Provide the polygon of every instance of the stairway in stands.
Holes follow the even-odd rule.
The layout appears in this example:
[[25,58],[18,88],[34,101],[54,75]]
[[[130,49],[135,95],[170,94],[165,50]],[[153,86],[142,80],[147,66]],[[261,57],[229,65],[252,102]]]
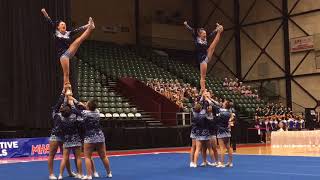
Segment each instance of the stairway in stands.
[[[146,126],[164,126],[161,122],[155,120],[151,117],[150,113],[144,112],[143,110],[139,109],[127,98],[122,95],[114,89],[115,82],[111,79],[106,76],[98,70],[92,67],[87,63],[80,59],[79,58],[78,69],[78,88],[79,96],[81,101],[87,101],[92,98],[98,99],[98,108],[101,113],[106,116],[108,114],[112,115],[116,114],[120,115],[122,113],[126,115],[126,117],[114,117],[111,119],[118,120],[132,120],[133,123],[136,120],[141,120],[145,122]],[[129,117],[129,113],[130,114],[134,115]]]
[[[149,112],[146,112],[142,110],[138,110],[138,111],[142,116],[142,121],[143,119],[146,123],[148,127],[159,127],[163,126],[163,123],[161,121],[157,120],[154,119]],[[111,78],[109,77],[107,77],[107,80],[105,86],[109,89],[115,92],[117,92],[116,88],[117,84],[117,82]],[[130,100],[126,98],[126,100],[127,100],[129,101]]]

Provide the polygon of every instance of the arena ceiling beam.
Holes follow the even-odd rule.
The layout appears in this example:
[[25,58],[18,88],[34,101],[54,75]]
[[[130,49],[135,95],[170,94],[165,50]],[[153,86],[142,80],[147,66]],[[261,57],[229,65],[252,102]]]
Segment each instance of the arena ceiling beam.
[[235,35],[235,46],[236,66],[236,76],[238,79],[242,79],[241,59],[241,34],[240,17],[240,4],[239,0],[234,0],[234,16],[235,32],[234,37]]

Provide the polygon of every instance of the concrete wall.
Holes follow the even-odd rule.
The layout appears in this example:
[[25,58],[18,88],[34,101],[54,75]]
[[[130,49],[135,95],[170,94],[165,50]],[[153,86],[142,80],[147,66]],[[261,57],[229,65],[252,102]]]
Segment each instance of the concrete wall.
[[[169,0],[140,0],[140,27],[141,33],[142,43],[148,45],[152,45],[153,47],[164,48],[178,49],[187,50],[192,50],[193,48],[191,34],[184,28],[183,23],[184,20],[191,21],[192,13],[192,1],[178,0],[173,1]],[[164,13],[169,19],[177,11],[181,13],[181,20],[176,22],[166,23],[161,21],[166,21],[164,16],[160,21],[157,17],[156,12],[160,10]]]
[[[277,20],[269,22],[262,22],[267,20],[281,17],[283,15],[276,8],[282,9],[282,1],[276,0],[272,0],[273,4],[278,8],[273,7],[268,1],[257,1],[254,4],[254,0],[240,0],[240,21],[243,25],[240,36],[241,42],[241,69],[243,81],[260,80],[270,78],[284,77],[285,75],[284,71],[285,67],[284,52],[283,39],[282,20]],[[284,78],[278,80],[262,81],[254,83],[250,83],[250,85],[258,87],[262,84],[265,92],[271,96],[275,95],[280,96],[279,101],[286,103],[286,89]],[[265,54],[260,50],[265,48]]]
[[[134,0],[71,0],[72,14],[72,21],[78,26],[88,23],[88,17],[91,16],[93,17],[96,25],[96,29],[90,37],[90,39],[104,41],[113,42],[121,44],[135,44],[136,39],[135,34],[135,28]],[[105,33],[102,29],[103,26],[114,27],[121,27],[128,28],[128,32],[109,33]]]
[[[258,45],[262,48],[264,48],[276,30],[281,24],[283,20],[277,20],[269,22],[255,24],[256,22],[281,17],[281,13],[267,1],[257,1],[252,10],[246,17],[247,12],[254,0],[240,0],[240,16],[244,26],[241,35],[242,74],[245,76],[245,80],[257,80],[267,78],[271,78],[284,77],[284,73],[281,69],[285,68],[283,41],[283,32],[282,27],[277,33],[266,49],[266,51],[275,61],[278,65],[271,61],[269,57],[265,54],[260,55],[261,51],[256,44],[252,42],[248,36],[255,40]],[[301,87],[305,88],[311,95],[320,100],[320,87],[315,85],[315,83],[320,83],[320,78],[318,74],[313,76],[299,77],[294,77],[291,85],[293,102],[293,108],[297,111],[303,111],[303,107],[316,107],[316,101],[307,94]],[[295,22],[311,35],[316,33],[320,33],[320,25],[316,22],[320,17],[320,12],[315,12],[310,14],[297,16],[291,18]],[[293,75],[299,75],[319,72],[320,70],[315,68],[315,54],[313,50],[310,53]],[[294,14],[320,8],[320,1],[314,0],[301,0],[293,10],[291,14]],[[292,73],[307,52],[302,52],[298,53],[290,53],[290,67]],[[285,84],[285,79],[269,81],[276,85],[272,89],[282,97],[286,97]],[[289,21],[289,37],[292,38],[306,36],[295,24]],[[275,6],[282,10],[282,1],[272,0]],[[288,3],[289,11],[292,8],[296,1],[289,0]],[[251,67],[258,56],[260,57],[253,67]]]
[[[320,83],[320,75],[311,75],[313,76],[299,77],[294,78],[295,82],[292,82],[293,101],[299,102],[305,106],[311,108],[316,106],[316,101],[309,96],[306,92],[302,90],[301,86],[317,99],[320,100],[320,86],[317,85]],[[312,35],[320,33],[320,25],[318,21],[320,18],[320,12],[316,12],[308,14],[302,15],[291,18],[296,23],[310,35]],[[293,74],[294,75],[298,75],[315,73],[320,72],[320,69],[316,69],[315,56],[315,51],[312,50],[306,58]],[[292,14],[294,14],[312,10],[320,8],[320,1],[316,0],[303,0],[298,3],[294,10],[293,9]],[[291,72],[293,72],[306,54],[308,52],[300,52],[296,53],[291,53],[290,57],[291,59]],[[301,29],[300,29],[293,22],[289,22],[289,34],[290,38],[306,36]],[[289,1],[288,7],[292,7],[294,3],[293,1]]]
[[[245,80],[254,80],[268,78],[281,77],[285,75],[281,70],[281,68],[284,69],[284,60],[283,37],[283,33],[282,28],[278,31],[273,39],[269,42],[274,33],[275,33],[283,21],[280,20],[269,22],[261,23],[244,27],[241,33],[241,51],[242,67],[241,67],[243,75],[249,74],[245,78]],[[250,5],[254,2],[250,0],[245,3],[244,2],[240,4],[240,16],[244,26],[250,23],[254,23],[265,20],[274,18],[281,17],[281,13],[274,8],[266,1],[259,1],[254,5],[252,9],[246,17]],[[260,48],[266,48],[266,52],[279,64],[280,68],[273,62],[272,62],[267,54],[260,54],[261,52]],[[252,68],[250,71],[250,69],[254,62],[259,56],[259,59]],[[281,4],[275,4],[281,9]],[[252,38],[255,42],[251,41]],[[256,46],[255,41],[257,44]]]

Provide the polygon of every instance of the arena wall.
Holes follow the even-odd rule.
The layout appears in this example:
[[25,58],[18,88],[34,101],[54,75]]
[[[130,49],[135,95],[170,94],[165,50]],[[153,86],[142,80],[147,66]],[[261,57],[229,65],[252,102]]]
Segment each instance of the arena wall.
[[[94,40],[113,42],[119,44],[135,44],[136,40],[135,15],[134,4],[134,0],[96,0],[92,1],[88,0],[71,0],[72,13],[71,15],[73,24],[76,26],[80,26],[88,22],[88,17],[92,16],[94,19],[96,25],[96,29],[89,39]],[[115,28],[115,33],[103,31],[103,27],[108,27]]]

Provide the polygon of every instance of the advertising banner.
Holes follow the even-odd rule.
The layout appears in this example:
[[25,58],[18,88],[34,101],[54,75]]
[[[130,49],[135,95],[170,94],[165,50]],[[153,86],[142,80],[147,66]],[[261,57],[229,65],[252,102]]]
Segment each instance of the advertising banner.
[[[48,156],[49,154],[49,140],[48,136],[43,138],[28,138],[8,139],[0,139],[0,159],[3,158],[10,158],[25,157],[29,157]],[[57,153],[61,153],[59,149]]]

